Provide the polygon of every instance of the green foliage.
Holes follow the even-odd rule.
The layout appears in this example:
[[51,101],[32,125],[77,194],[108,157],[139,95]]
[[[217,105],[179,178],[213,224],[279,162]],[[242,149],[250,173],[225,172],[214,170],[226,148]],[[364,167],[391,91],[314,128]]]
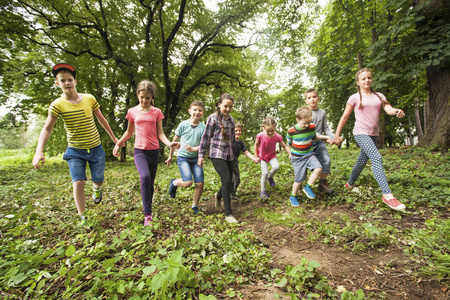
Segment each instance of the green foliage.
[[426,220],[425,225],[427,226],[421,229],[411,228],[408,238],[410,248],[405,251],[412,255],[415,260],[421,265],[421,271],[428,276],[442,280],[448,285],[450,280],[450,219],[441,220],[436,218]]
[[288,265],[284,271],[277,269],[272,270],[272,274],[276,276],[276,284],[281,287],[287,290],[287,291],[293,299],[298,299],[298,295],[304,296],[308,299],[315,298],[321,298],[325,295],[330,298],[337,294],[328,285],[326,279],[318,273],[317,268],[321,266],[315,261],[308,262],[306,258],[302,256],[300,265],[292,266]]
[[[152,228],[142,226],[141,204],[138,174],[132,161],[124,163],[107,162],[104,199],[99,207],[87,200],[88,224],[84,227],[78,227],[70,177],[66,164],[60,157],[51,157],[41,170],[31,169],[29,154],[2,150],[0,173],[0,230],[2,237],[0,248],[0,291],[4,297],[30,299],[92,298],[121,299],[219,299],[223,297],[241,297],[240,287],[262,282],[266,285],[277,285],[292,298],[334,298],[338,296],[321,272],[318,263],[303,258],[299,264],[280,267],[275,263],[268,247],[250,230],[224,223],[222,214],[190,215],[191,189],[179,189],[176,200],[168,197],[167,188],[170,180],[177,171],[177,165],[159,165],[154,200],[154,220]],[[247,215],[269,225],[275,224],[288,230],[305,232],[305,238],[349,248],[362,255],[364,251],[387,251],[393,247],[403,248],[420,266],[422,271],[431,278],[448,282],[449,220],[442,219],[449,205],[448,155],[417,148],[383,149],[386,174],[398,198],[408,206],[404,214],[392,211],[381,202],[381,194],[368,165],[357,183],[360,193],[349,193],[337,188],[347,179],[358,154],[358,149],[339,150],[330,147],[334,171],[330,178],[331,184],[338,192],[329,197],[319,193],[315,201],[300,197],[301,207],[291,208],[288,200],[293,178],[292,168],[284,152],[278,156],[282,167],[276,177],[277,185],[270,193],[271,199],[260,208],[246,211]],[[259,166],[241,156],[241,185],[238,191],[239,200],[246,203],[254,200],[259,191]],[[206,200],[220,187],[220,180],[208,160],[204,167],[208,178],[202,201]],[[419,227],[403,231],[395,224],[417,214],[431,216],[423,228]],[[360,290],[343,292],[340,299],[363,299],[364,293]],[[316,214],[327,208],[335,208],[335,213],[325,217]],[[88,183],[86,193],[89,198],[92,191]],[[438,199],[437,192],[447,196]],[[439,190],[430,189],[434,184]]]

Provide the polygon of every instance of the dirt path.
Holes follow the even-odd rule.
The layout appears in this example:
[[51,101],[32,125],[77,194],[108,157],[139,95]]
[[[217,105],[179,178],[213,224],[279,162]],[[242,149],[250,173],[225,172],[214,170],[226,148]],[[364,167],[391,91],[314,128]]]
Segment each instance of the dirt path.
[[[292,228],[266,223],[249,212],[258,207],[268,207],[268,204],[255,200],[248,203],[242,203],[238,201],[232,201],[233,215],[241,222],[241,230],[251,230],[265,246],[269,248],[273,258],[273,268],[283,269],[287,264],[296,265],[300,263],[302,255],[310,261],[316,261],[321,265],[320,272],[329,279],[329,284],[336,289],[339,285],[349,291],[363,290],[366,295],[371,295],[369,299],[401,299],[446,300],[450,299],[450,291],[444,285],[434,281],[426,280],[416,273],[418,265],[403,253],[403,246],[394,245],[383,249],[370,249],[357,253],[342,244],[329,243],[325,244],[320,241],[312,241],[308,239],[308,232],[300,226]],[[283,293],[281,289],[273,286],[267,288],[262,282],[252,286],[244,286],[238,290],[245,297],[242,299],[261,299],[265,300],[280,299],[291,299],[286,296],[280,298]],[[316,209],[302,217],[324,219],[328,216],[344,214],[357,221],[360,214],[345,205],[334,205]],[[382,217],[382,221],[402,231],[412,226],[422,226],[425,218],[406,216],[400,220],[393,219],[387,215]],[[212,201],[202,202],[202,208],[206,214],[222,213],[222,210],[215,209]]]

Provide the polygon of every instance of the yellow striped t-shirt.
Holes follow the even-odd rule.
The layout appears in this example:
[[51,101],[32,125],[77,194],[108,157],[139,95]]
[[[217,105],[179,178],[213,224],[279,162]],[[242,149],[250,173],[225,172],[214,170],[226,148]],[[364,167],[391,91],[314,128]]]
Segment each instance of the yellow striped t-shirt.
[[99,104],[91,94],[81,94],[82,98],[81,102],[77,104],[73,104],[66,100],[66,97],[62,96],[52,102],[49,108],[49,112],[56,117],[61,117],[64,122],[67,135],[68,146],[79,149],[91,149],[101,144],[100,137],[93,116],[93,112],[99,108]]

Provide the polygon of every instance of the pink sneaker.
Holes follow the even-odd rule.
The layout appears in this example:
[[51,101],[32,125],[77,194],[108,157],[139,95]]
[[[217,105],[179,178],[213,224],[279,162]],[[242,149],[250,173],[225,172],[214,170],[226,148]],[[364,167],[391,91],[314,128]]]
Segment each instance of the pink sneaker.
[[394,197],[390,199],[385,199],[384,195],[383,197],[383,202],[388,205],[391,209],[398,210],[405,210],[406,206],[400,202]]
[[144,226],[148,226],[146,225],[151,226],[152,224],[152,215],[150,214],[148,215],[146,215],[144,219]]
[[347,182],[344,187],[348,189],[350,191],[355,187],[350,186]]

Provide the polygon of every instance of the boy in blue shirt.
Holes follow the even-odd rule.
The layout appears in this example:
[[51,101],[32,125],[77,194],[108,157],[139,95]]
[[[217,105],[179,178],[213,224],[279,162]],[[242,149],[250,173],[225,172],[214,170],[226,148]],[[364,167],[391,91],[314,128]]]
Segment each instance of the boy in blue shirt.
[[[193,101],[191,104],[189,109],[190,119],[181,122],[175,131],[174,143],[180,139],[180,147],[177,153],[177,161],[181,176],[181,178],[170,180],[169,193],[170,197],[175,198],[176,196],[176,191],[178,187],[189,188],[195,181],[195,186],[193,198],[192,209],[194,214],[198,214],[198,203],[203,191],[204,181],[204,177],[203,168],[197,165],[199,145],[206,125],[200,121],[204,113],[204,104],[200,101]],[[171,147],[168,158],[165,162],[169,166],[172,160],[173,154],[173,150]]]

